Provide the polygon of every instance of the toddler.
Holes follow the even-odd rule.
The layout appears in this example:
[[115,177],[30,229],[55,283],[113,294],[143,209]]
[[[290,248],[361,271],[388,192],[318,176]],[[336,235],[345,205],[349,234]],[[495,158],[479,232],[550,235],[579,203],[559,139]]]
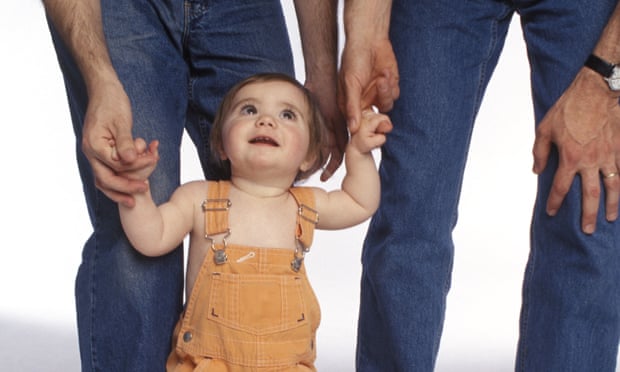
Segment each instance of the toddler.
[[[352,136],[345,153],[346,174],[340,190],[328,191],[314,187],[295,187],[295,182],[306,178],[324,165],[323,149],[327,146],[324,123],[318,108],[308,91],[294,79],[282,74],[260,74],[237,83],[225,97],[216,116],[211,133],[211,149],[220,166],[227,170],[230,179],[219,181],[195,181],[181,185],[166,203],[155,206],[149,191],[134,195],[136,205],[130,208],[119,204],[120,217],[127,236],[137,250],[147,256],[164,255],[177,247],[189,233],[189,247],[186,282],[187,300],[184,312],[174,332],[173,348],[167,363],[167,371],[315,371],[315,336],[320,318],[319,305],[306,276],[303,260],[311,245],[314,229],[342,229],[361,223],[370,217],[378,207],[380,195],[380,180],[371,151],[385,143],[385,133],[392,129],[388,118],[369,109],[364,111],[360,128]],[[136,139],[143,157],[152,157],[152,166],[128,175],[146,180],[155,167],[158,157],[156,140],[147,145],[142,139]]]

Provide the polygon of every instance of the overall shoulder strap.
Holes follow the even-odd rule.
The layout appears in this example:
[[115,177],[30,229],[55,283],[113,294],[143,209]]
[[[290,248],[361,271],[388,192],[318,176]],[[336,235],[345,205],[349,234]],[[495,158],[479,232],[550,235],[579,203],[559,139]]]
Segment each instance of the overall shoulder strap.
[[297,202],[298,208],[296,230],[296,238],[299,243],[301,243],[302,247],[305,252],[309,251],[311,245],[313,240],[313,235],[315,227],[318,222],[319,216],[315,208],[314,190],[308,187],[294,187],[289,190]]
[[[226,181],[208,181],[207,198],[203,201],[202,206],[205,222],[205,229],[204,233],[205,239],[211,240],[211,246],[214,252],[214,259],[217,264],[222,264],[227,261],[227,257],[225,253],[226,243],[226,239],[230,234],[230,230],[228,221],[229,211],[232,204],[229,198],[230,182]],[[221,240],[224,247],[216,250],[214,236],[223,235]]]
[[205,237],[221,234],[228,232],[228,214],[231,204],[228,194],[230,189],[230,183],[227,181],[208,181],[208,186],[207,197],[202,204],[202,208],[205,215]]

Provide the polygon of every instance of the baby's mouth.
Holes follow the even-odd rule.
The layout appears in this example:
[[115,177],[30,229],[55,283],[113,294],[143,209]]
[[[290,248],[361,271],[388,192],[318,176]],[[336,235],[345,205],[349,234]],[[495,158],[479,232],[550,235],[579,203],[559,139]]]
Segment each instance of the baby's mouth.
[[260,144],[278,147],[279,145],[275,140],[269,137],[263,136],[260,136],[253,138],[248,142],[251,144]]

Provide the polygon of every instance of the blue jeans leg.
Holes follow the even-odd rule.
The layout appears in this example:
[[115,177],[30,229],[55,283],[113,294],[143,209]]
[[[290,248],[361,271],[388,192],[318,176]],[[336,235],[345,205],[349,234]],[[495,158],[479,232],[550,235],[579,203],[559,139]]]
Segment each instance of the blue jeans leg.
[[[516,10],[522,15],[523,30],[532,69],[532,89],[537,123],[566,88],[592,48],[614,5],[614,1],[458,1],[396,1],[393,5],[391,35],[401,71],[401,95],[391,116],[396,126],[382,152],[382,204],[371,222],[364,247],[361,304],[358,340],[357,366],[359,371],[432,371],[440,339],[447,292],[449,288],[453,249],[451,233],[457,219],[457,205],[471,131],[481,98],[502,46],[510,16]],[[601,209],[599,230],[591,238],[582,234],[579,225],[581,189],[577,178],[559,216],[548,218],[543,209],[558,161],[554,154],[546,172],[539,179],[539,189],[532,228],[532,251],[526,272],[517,369],[521,371],[613,371],[618,347],[618,223],[606,223]]]
[[[599,209],[597,230],[591,237],[581,232],[581,205],[582,191],[579,177],[576,178],[557,216],[549,217],[544,210],[558,162],[557,152],[553,152],[545,172],[538,178],[538,189],[531,230],[531,249],[524,280],[519,342],[516,365],[516,371],[538,372],[590,371],[615,372],[620,330],[620,223],[605,222],[603,195]],[[536,121],[540,122],[547,111],[568,86],[594,46],[617,1],[606,0],[588,1],[549,0],[536,2],[526,2],[519,8],[532,71],[532,87]]]
[[[179,151],[183,130],[188,129],[203,161],[207,148],[210,123],[223,93],[241,77],[268,70],[294,73],[288,37],[279,1],[267,0],[260,2],[236,1],[162,1],[102,0],[104,29],[113,64],[131,100],[133,117],[133,134],[150,140],[160,139],[160,162],[150,181],[154,199],[159,203],[166,200],[179,183]],[[94,231],[84,246],[83,259],[76,281],[76,297],[82,371],[163,371],[170,348],[172,330],[182,309],[183,285],[183,256],[181,248],[166,256],[152,259],[139,255],[130,245],[124,235],[118,217],[117,206],[96,189],[91,168],[79,148],[84,116],[88,100],[81,77],[68,51],[52,29],[58,57],[65,81],[76,138],[76,152],[89,213]],[[250,49],[249,35],[253,37]]]
[[380,172],[382,183],[381,206],[371,221],[364,246],[360,317],[358,334],[357,367],[358,371],[433,371],[442,330],[446,297],[449,289],[453,258],[452,232],[457,220],[457,208],[467,153],[474,122],[483,94],[501,51],[513,10],[503,2],[481,1],[423,0],[419,1],[395,0],[393,5],[390,35],[400,68],[401,95],[391,113],[394,128],[383,148]]

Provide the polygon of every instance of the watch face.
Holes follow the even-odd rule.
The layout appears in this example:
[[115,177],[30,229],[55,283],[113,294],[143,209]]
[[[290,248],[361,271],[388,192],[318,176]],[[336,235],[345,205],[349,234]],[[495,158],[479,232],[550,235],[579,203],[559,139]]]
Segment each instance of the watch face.
[[615,66],[613,70],[612,75],[608,78],[606,79],[608,83],[610,89],[614,91],[620,91],[620,67],[616,66]]

